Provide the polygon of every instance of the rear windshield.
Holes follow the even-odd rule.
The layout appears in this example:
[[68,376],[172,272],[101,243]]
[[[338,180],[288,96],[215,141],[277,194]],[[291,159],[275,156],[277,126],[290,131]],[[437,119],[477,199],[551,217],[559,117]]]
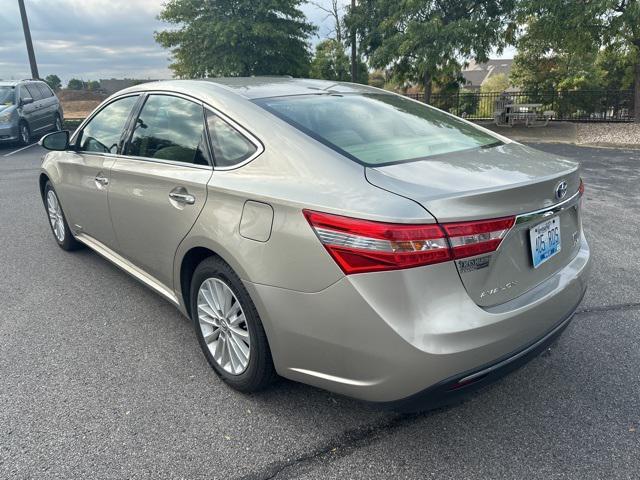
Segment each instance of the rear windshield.
[[304,132],[354,160],[369,166],[379,166],[418,160],[437,155],[497,145],[500,141],[477,128],[431,107],[400,96],[383,94],[329,94],[266,98],[255,100],[257,104]]
[[15,100],[15,91],[14,87],[10,86],[0,86],[0,106],[4,106],[13,105]]

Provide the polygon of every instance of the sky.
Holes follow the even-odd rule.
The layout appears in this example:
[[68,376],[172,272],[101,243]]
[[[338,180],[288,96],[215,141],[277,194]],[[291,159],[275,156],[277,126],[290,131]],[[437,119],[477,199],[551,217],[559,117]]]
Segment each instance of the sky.
[[[57,74],[65,83],[71,78],[90,80],[109,78],[123,78],[156,79],[171,78],[169,52],[154,42],[153,33],[168,26],[156,19],[165,0],[25,0],[40,76],[44,78],[48,74]],[[0,0],[0,78],[5,80],[31,77],[17,0]],[[332,22],[322,10],[309,3],[301,7],[312,23],[319,27],[318,35],[312,41],[312,45],[327,36],[332,28]],[[514,53],[509,49],[500,57],[509,59]],[[317,0],[322,4],[329,6],[330,0]],[[341,0],[344,5],[349,0]]]

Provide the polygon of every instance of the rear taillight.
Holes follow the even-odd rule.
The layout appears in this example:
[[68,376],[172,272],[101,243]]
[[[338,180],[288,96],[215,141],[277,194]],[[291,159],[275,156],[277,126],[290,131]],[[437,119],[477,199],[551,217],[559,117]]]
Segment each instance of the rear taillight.
[[304,210],[305,216],[320,240],[330,254],[346,274],[402,269],[438,263],[485,253],[496,250],[504,237],[515,221],[514,217],[474,222],[423,225],[384,223]]
[[515,221],[515,217],[509,217],[491,220],[444,224],[443,226],[448,236],[452,250],[453,258],[458,259],[495,251],[498,247],[504,237],[513,226]]
[[582,195],[584,194],[585,190],[584,182],[583,181],[581,177],[579,185],[579,194]]

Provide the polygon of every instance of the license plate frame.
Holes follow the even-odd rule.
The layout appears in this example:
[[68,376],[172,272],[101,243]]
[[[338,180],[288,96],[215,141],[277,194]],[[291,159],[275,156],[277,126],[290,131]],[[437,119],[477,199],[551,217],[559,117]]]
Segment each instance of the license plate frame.
[[537,224],[529,229],[530,246],[533,265],[534,268],[537,268],[558,254],[561,250],[561,240],[560,217],[556,215]]

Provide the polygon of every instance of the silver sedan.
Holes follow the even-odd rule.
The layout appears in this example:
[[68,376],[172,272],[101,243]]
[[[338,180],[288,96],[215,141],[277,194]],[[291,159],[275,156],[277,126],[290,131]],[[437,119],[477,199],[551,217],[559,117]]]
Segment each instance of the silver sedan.
[[43,138],[42,145],[50,150],[43,162],[39,185],[55,240],[66,251],[86,245],[152,288],[192,319],[206,359],[225,382],[244,392],[266,387],[277,375],[366,400],[413,408],[448,403],[512,370],[546,347],[566,327],[585,292],[590,253],[581,225],[581,200],[584,188],[577,163],[531,149],[429,106],[383,90],[354,84],[284,78],[238,78],[148,83],[119,92],[97,108],[73,134],[58,131]]

